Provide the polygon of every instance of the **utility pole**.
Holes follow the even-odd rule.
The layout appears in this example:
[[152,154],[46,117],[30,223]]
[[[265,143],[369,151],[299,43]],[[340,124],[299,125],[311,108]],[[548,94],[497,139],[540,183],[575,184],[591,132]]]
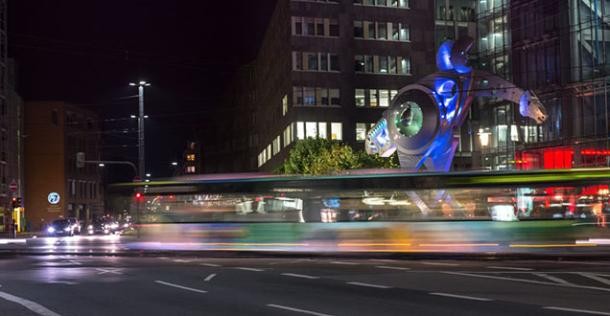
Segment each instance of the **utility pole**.
[[139,83],[130,83],[130,86],[138,86],[139,105],[138,126],[138,175],[141,181],[143,181],[145,174],[145,126],[144,121],[145,117],[144,110],[144,88],[151,85],[149,82],[143,81],[139,81]]

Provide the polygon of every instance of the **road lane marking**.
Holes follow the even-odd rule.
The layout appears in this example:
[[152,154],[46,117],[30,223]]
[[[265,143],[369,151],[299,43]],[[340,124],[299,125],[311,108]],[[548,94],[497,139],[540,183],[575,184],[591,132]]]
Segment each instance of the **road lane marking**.
[[421,262],[422,264],[427,265],[447,266],[458,266],[460,265],[456,263],[452,263],[434,262]]
[[207,293],[207,291],[197,289],[184,286],[172,283],[159,280],[155,280],[154,282],[158,284],[164,285],[172,287],[181,289],[195,292],[200,293]]
[[260,272],[264,271],[264,269],[253,268],[245,267],[236,267],[235,269],[243,270],[247,271]]
[[124,273],[120,272],[121,268],[110,268],[106,269],[102,268],[96,268],[95,270],[99,271],[98,274],[99,275],[110,273],[113,274],[121,275]]
[[391,288],[390,286],[380,285],[367,283],[359,282],[346,282],[347,284],[359,286],[376,288],[387,289]]
[[189,263],[195,261],[191,259],[175,259],[171,261],[174,261],[172,262],[179,263]]
[[77,282],[69,281],[51,281],[47,283],[54,284],[59,284],[74,285],[78,284]]
[[554,310],[570,312],[582,313],[596,315],[610,315],[610,313],[606,312],[588,310],[569,308],[558,307],[552,306],[545,306],[547,307],[543,307],[543,309]]
[[597,281],[606,285],[610,285],[610,280],[605,279],[599,276],[592,273],[579,272],[577,274],[590,279]]
[[286,273],[281,273],[281,275],[293,277],[309,279],[319,279],[319,277],[315,276],[306,275],[302,274]]
[[286,310],[306,314],[320,316],[331,316],[333,315],[313,311],[296,308],[292,307],[275,304],[267,304],[268,308],[269,307]]
[[333,264],[348,265],[358,265],[358,263],[343,261],[332,261],[329,263]]
[[211,267],[220,267],[222,266],[218,264],[208,263],[201,263],[201,265]]
[[410,270],[410,268],[401,267],[389,266],[376,266],[376,268],[385,269],[401,270],[405,271],[403,270]]
[[8,301],[19,304],[37,314],[43,316],[61,316],[61,315],[37,303],[17,296],[4,292],[0,292],[0,297]]
[[460,276],[475,277],[482,278],[486,278],[498,280],[512,281],[517,282],[536,284],[542,285],[559,286],[575,288],[587,289],[603,291],[610,292],[610,288],[605,288],[599,287],[578,285],[572,284],[564,284],[551,282],[539,281],[523,279],[504,277],[485,275],[479,275],[475,274],[458,272],[442,271],[441,273]]
[[567,281],[560,278],[543,273],[533,273],[533,275],[535,275],[539,277],[544,278],[557,283],[568,285],[573,285],[573,284]]
[[493,301],[493,299],[483,298],[479,297],[467,296],[454,294],[437,292],[431,292],[430,295],[441,296],[453,298],[464,299],[468,300],[481,301]]
[[487,268],[492,269],[500,269],[507,270],[524,271],[531,271],[535,269],[527,268],[514,267],[496,266],[487,266]]
[[204,282],[208,282],[212,280],[216,275],[215,273],[208,275],[204,280]]

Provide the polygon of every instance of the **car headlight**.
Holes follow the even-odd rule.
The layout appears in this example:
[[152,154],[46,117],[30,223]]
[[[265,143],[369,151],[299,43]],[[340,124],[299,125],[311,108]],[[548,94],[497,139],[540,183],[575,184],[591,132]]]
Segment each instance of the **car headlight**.
[[88,230],[93,230],[93,225],[88,225],[87,229],[88,227]]
[[53,233],[55,232],[55,228],[53,227],[48,227],[47,230],[48,233]]
[[64,231],[68,232],[69,230],[70,232],[70,227],[66,227],[65,229],[64,227]]

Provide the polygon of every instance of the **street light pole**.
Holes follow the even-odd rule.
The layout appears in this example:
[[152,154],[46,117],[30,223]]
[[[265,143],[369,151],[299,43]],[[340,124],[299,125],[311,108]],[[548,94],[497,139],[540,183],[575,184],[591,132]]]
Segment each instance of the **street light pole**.
[[138,175],[141,181],[143,181],[145,173],[145,126],[144,121],[145,117],[144,110],[144,88],[151,85],[145,81],[141,81],[138,83],[130,83],[131,86],[138,86],[139,105],[138,126]]

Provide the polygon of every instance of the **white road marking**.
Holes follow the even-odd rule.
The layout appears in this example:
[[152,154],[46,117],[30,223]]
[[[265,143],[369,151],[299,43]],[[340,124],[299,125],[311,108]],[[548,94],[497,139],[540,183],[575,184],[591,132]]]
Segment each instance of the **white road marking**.
[[245,267],[236,267],[235,269],[243,270],[248,271],[261,272],[265,270],[263,269],[253,268]]
[[52,281],[47,283],[56,284],[61,284],[74,285],[78,284],[77,282],[69,281]]
[[493,301],[493,299],[483,298],[479,297],[467,296],[454,294],[437,292],[431,292],[430,295],[441,296],[454,298],[470,300],[481,301]]
[[195,260],[187,259],[176,259],[172,260],[173,262],[180,263],[189,263],[194,261]]
[[357,282],[346,282],[347,284],[359,286],[377,288],[386,289],[391,288],[390,286],[380,285],[367,283]]
[[168,286],[181,289],[195,292],[200,293],[207,293],[207,291],[197,289],[184,286],[176,284],[163,281],[159,280],[155,280],[154,282],[159,284]]
[[305,275],[301,274],[287,273],[281,273],[281,275],[293,277],[309,279],[319,279],[319,277],[315,276]]
[[452,263],[434,262],[421,262],[422,264],[429,265],[446,266],[458,266],[460,265],[456,263]]
[[99,271],[98,274],[99,275],[106,274],[108,273],[120,275],[124,273],[120,272],[121,268],[110,268],[106,269],[102,268],[96,268],[95,270]]
[[201,265],[211,267],[220,267],[222,266],[218,264],[208,263],[201,263]]
[[492,269],[512,270],[519,271],[531,271],[535,269],[527,268],[514,267],[496,266],[487,266],[487,268]]
[[75,260],[69,260],[70,263],[77,265],[81,265],[83,264]]
[[333,264],[348,265],[358,265],[358,263],[342,261],[332,261],[329,263]]
[[385,269],[402,270],[410,270],[410,268],[401,267],[389,266],[376,266],[376,268]]
[[571,308],[567,308],[551,306],[545,306],[547,307],[543,307],[543,309],[554,310],[570,312],[582,313],[596,315],[610,315],[610,313],[606,312],[587,310],[577,309]]
[[559,286],[575,288],[588,289],[604,291],[610,292],[610,288],[604,288],[600,287],[588,286],[569,284],[564,284],[551,282],[539,281],[524,279],[512,278],[487,275],[480,275],[468,273],[456,272],[444,271],[440,273],[442,273],[454,275],[471,277],[486,278],[492,279],[518,282],[535,284],[555,286]]
[[267,304],[268,308],[269,307],[286,310],[306,314],[320,316],[331,316],[333,315],[313,311],[296,308],[292,307],[274,304]]
[[37,314],[43,316],[62,316],[55,312],[50,310],[43,306],[35,302],[4,292],[0,292],[0,297],[8,301],[13,302],[19,304]]
[[557,283],[568,285],[573,285],[573,284],[567,281],[560,278],[543,273],[533,273],[533,275],[535,275],[539,277],[544,278]]
[[204,280],[204,282],[208,282],[212,280],[216,275],[215,273],[208,275]]
[[610,280],[605,279],[599,276],[592,273],[579,272],[578,274],[582,276],[599,282],[608,285],[610,285]]

